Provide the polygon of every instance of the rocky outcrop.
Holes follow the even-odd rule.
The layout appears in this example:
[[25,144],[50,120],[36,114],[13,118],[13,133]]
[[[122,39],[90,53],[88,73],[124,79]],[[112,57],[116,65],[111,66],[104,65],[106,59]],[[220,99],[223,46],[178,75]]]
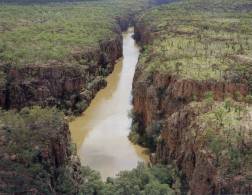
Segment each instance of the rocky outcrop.
[[83,112],[100,89],[106,86],[105,77],[112,72],[117,59],[122,57],[122,37],[121,33],[127,29],[134,21],[134,13],[129,13],[128,15],[116,18],[118,24],[114,26],[115,36],[108,40],[104,40],[99,43],[97,47],[92,48],[88,48],[84,51],[80,51],[76,50],[72,52],[72,57],[75,62],[74,64],[70,62],[66,63],[57,61],[51,61],[46,64],[29,64],[20,67],[8,65],[1,65],[6,78],[6,83],[0,87],[0,107],[7,109],[11,109],[15,108],[20,109],[26,106],[38,105],[43,106],[56,106],[64,110],[66,114],[79,113]]
[[119,17],[116,19],[118,24],[116,25],[114,30],[116,35],[110,39],[101,41],[98,45],[98,47],[88,48],[84,51],[83,50],[79,51],[78,50],[71,52],[75,62],[74,64],[70,62],[66,63],[57,61],[51,61],[46,64],[29,64],[19,67],[8,65],[1,65],[1,67],[4,71],[7,81],[5,85],[1,85],[0,92],[0,106],[6,109],[16,108],[20,109],[26,106],[36,105],[47,106],[56,106],[64,110],[68,114],[81,112],[85,110],[96,93],[102,88],[106,86],[106,80],[103,78],[113,71],[114,65],[118,58],[122,57],[122,37],[121,32],[127,29],[131,23],[133,23],[134,14],[130,14],[124,17]]
[[121,17],[117,17],[116,19],[120,28],[119,31],[126,31],[132,24],[133,26],[135,16],[134,15],[133,13],[129,13],[127,16]]
[[[200,129],[195,122],[197,116],[202,112],[207,112],[208,108],[195,109],[195,107],[188,105],[176,112],[166,119],[164,130],[161,135],[162,139],[157,145],[156,155],[152,160],[162,163],[169,163],[175,161],[177,165],[183,172],[189,184],[190,190],[192,194],[250,194],[252,189],[252,182],[250,182],[246,175],[251,173],[241,171],[238,175],[228,177],[223,175],[221,168],[216,166],[216,157],[209,152],[207,147],[205,146],[204,141],[201,137],[202,133]],[[251,144],[251,143],[245,143],[246,147],[252,147],[246,144]],[[226,162],[220,162],[224,164]]]
[[[189,191],[193,194],[232,194],[236,193],[247,194],[251,193],[252,189],[252,185],[246,177],[242,173],[236,175],[231,178],[220,176],[219,169],[215,166],[213,158],[201,147],[200,143],[195,141],[194,135],[194,131],[198,127],[193,125],[194,119],[198,116],[200,112],[208,112],[203,108],[195,110],[189,105],[191,101],[201,102],[207,93],[212,92],[214,101],[223,101],[226,97],[230,97],[237,101],[249,94],[249,83],[244,80],[240,82],[229,80],[224,81],[210,80],[199,81],[190,79],[185,79],[176,74],[155,72],[149,72],[144,69],[144,65],[140,60],[135,74],[133,84],[133,110],[138,127],[138,133],[143,137],[152,137],[156,142],[156,147],[151,157],[153,163],[165,163],[163,164],[175,163],[182,172],[189,187]],[[144,23],[136,23],[136,38],[143,45],[152,41],[153,33],[150,27],[144,27]]]
[[80,174],[80,162],[71,148],[71,138],[69,128],[67,123],[64,119],[62,114],[55,110],[44,109],[36,108],[30,109],[23,109],[20,114],[12,112],[0,112],[1,117],[0,138],[0,193],[7,194],[58,194],[62,190],[60,185],[67,181],[62,176],[62,174],[68,174],[68,179],[77,195],[79,185],[82,182]]
[[[3,90],[0,90],[0,105],[5,105],[6,99],[6,93],[5,89],[1,89]],[[3,86],[3,88],[4,88],[4,87]]]
[[184,79],[180,79],[177,75],[164,74],[156,72],[157,73],[148,73],[138,67],[134,78],[133,89],[133,97],[134,111],[142,115],[142,120],[145,125],[149,125],[153,120],[157,120],[158,117],[166,115],[169,116],[180,108],[187,104],[193,100],[202,100],[207,92],[213,92],[214,98],[216,100],[222,100],[226,97],[230,96],[236,98],[236,94],[240,94],[245,97],[249,92],[248,85],[244,83],[229,83],[214,81],[199,81]]
[[122,56],[122,38],[119,34],[116,38],[101,42],[98,49],[89,49],[84,53],[79,53],[77,52],[73,53],[73,57],[80,63],[76,64],[64,64],[60,62],[51,62],[47,64],[39,65],[34,65],[32,64],[21,67],[11,67],[6,71],[7,77],[7,83],[6,88],[1,90],[3,94],[1,97],[0,106],[7,108],[17,108],[19,109],[26,106],[36,105],[47,106],[57,106],[69,110],[74,110],[78,109],[80,113],[86,106],[79,108],[76,107],[79,102],[84,102],[85,105],[91,101],[91,97],[83,97],[83,92],[90,91],[92,98],[98,90],[106,85],[106,83],[102,77],[108,75],[113,69],[116,60]]
[[151,27],[149,27],[146,25],[141,21],[136,21],[134,25],[134,39],[137,41],[140,46],[142,46],[151,42],[152,40]]
[[[201,82],[197,81],[180,79],[174,76],[157,73],[147,73],[138,69],[134,79],[133,90],[133,98],[134,112],[137,117],[137,121],[140,128],[139,133],[143,136],[148,135],[149,137],[158,133],[155,131],[162,132],[158,139],[156,150],[152,157],[153,163],[170,163],[175,162],[185,175],[192,194],[209,194],[228,193],[226,194],[239,193],[248,194],[252,191],[251,185],[247,184],[247,180],[242,176],[239,180],[237,175],[235,178],[226,180],[226,178],[221,181],[218,180],[218,170],[213,164],[209,155],[205,154],[203,150],[199,147],[199,143],[194,142],[192,123],[198,112],[187,106],[192,100],[201,101],[206,93],[212,91],[215,100],[224,100],[225,97],[231,97],[235,98],[238,92],[245,97],[248,93],[248,86],[245,84],[219,82],[215,81],[207,81]],[[240,185],[243,181],[247,185]],[[157,127],[159,123],[162,127]]]

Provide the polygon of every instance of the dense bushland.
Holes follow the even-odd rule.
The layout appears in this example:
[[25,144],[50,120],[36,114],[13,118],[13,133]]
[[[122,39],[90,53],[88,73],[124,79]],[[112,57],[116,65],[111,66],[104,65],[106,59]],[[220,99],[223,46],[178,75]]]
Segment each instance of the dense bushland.
[[198,80],[214,79],[221,80],[225,80],[230,77],[237,80],[242,73],[248,78],[247,71],[251,71],[252,57],[252,38],[251,34],[252,30],[250,23],[252,15],[251,12],[252,9],[250,1],[230,1],[216,0],[212,1],[196,0],[184,1],[159,7],[146,12],[141,18],[143,23],[153,32],[153,43],[146,47],[141,57],[141,63],[146,63],[146,70],[153,71],[158,70],[162,72],[167,72],[179,75],[185,78],[190,78]]
[[122,171],[118,174],[116,178],[107,178],[107,182],[102,183],[99,177],[99,174],[94,171],[92,171],[88,168],[83,168],[86,170],[84,176],[87,182],[83,185],[82,192],[84,194],[114,195],[135,195],[139,194],[144,195],[169,195],[179,193],[182,187],[179,173],[176,169],[171,166],[157,165],[149,167],[141,163],[136,168],[130,171]]
[[100,41],[105,40],[109,40],[115,36],[119,29],[115,29],[117,23],[116,19],[121,16],[130,14],[146,6],[146,0],[129,1],[115,0],[105,0],[103,1],[93,1],[62,4],[38,5],[17,5],[1,4],[0,11],[0,64],[10,64],[19,66],[27,64],[39,64],[54,60],[67,63],[74,64],[78,63],[73,57],[75,53],[84,53],[92,48],[96,48]]
[[200,113],[197,117],[195,122],[199,128],[195,128],[193,132],[196,140],[202,140],[202,144],[205,144],[206,148],[215,156],[215,166],[220,168],[221,174],[229,176],[247,172],[249,176],[249,174],[252,151],[250,147],[252,131],[251,126],[251,113],[252,109],[251,104],[233,101],[232,99],[228,98],[222,102],[215,102],[208,96],[202,103],[198,103],[194,102],[190,105],[195,109],[203,110],[202,105],[207,112]]
[[[53,180],[58,171],[57,168],[64,167],[66,166],[62,162],[57,162],[57,166],[51,158],[56,158],[52,153],[54,142],[60,142],[67,145],[63,146],[66,148],[65,152],[70,152],[67,138],[64,140],[60,138],[69,133],[65,131],[67,126],[64,120],[64,114],[54,109],[42,109],[38,107],[31,108],[33,109],[24,108],[18,113],[14,111],[0,111],[0,138],[1,136],[0,145],[1,145],[0,149],[1,153],[0,158],[0,168],[1,166],[0,177],[1,184],[0,191],[2,193],[28,193],[33,191],[31,190],[39,191],[43,193],[52,193],[54,188]],[[62,154],[63,158],[67,158],[67,154]]]

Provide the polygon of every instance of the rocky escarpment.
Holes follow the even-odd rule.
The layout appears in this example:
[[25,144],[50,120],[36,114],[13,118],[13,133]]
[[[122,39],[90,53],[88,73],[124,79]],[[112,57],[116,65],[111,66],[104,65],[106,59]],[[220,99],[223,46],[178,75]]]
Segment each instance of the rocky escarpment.
[[[227,168],[231,162],[226,159],[232,157],[225,157],[221,165],[216,165],[216,156],[220,155],[213,154],[208,143],[212,141],[206,140],[204,133],[211,127],[207,126],[202,127],[194,121],[202,114],[210,112],[211,108],[200,105],[209,100],[207,96],[211,96],[211,102],[223,102],[226,98],[230,98],[237,102],[241,102],[250,92],[249,82],[245,79],[233,80],[205,80],[201,81],[183,78],[177,74],[167,73],[160,73],[160,71],[147,71],[144,65],[140,59],[135,75],[133,85],[133,111],[134,115],[133,124],[134,129],[140,136],[140,143],[152,149],[153,153],[151,157],[153,163],[162,163],[166,164],[175,163],[182,172],[188,186],[188,190],[193,194],[233,194],[235,193],[248,194],[252,192],[250,176],[252,171],[247,169],[231,168],[238,171],[229,175],[223,173]],[[146,27],[142,21],[136,24],[136,38],[143,45],[150,44],[155,36],[156,32],[152,31],[150,27]],[[243,148],[238,153],[248,152],[248,157],[251,152],[251,140],[243,143],[244,148],[236,145],[235,148]],[[223,126],[217,128],[214,134],[220,136],[220,130]],[[195,132],[202,132],[197,135],[203,139],[195,139]],[[199,106],[193,106],[192,102],[198,102]],[[241,160],[241,164],[250,159]],[[200,124],[206,124],[202,120]],[[217,121],[212,123],[217,125]]]
[[135,22],[134,29],[134,38],[138,43],[139,44],[142,46],[143,46],[153,41],[153,39],[150,27],[148,27],[145,23],[140,20],[139,20]]
[[[222,128],[218,127],[218,123],[214,123],[218,130],[215,132],[213,136],[209,136],[211,130],[209,126],[197,123],[197,120],[203,115],[214,110],[214,105],[208,106],[197,103],[193,103],[186,106],[168,117],[165,122],[164,129],[165,129],[161,134],[161,139],[157,145],[157,152],[153,160],[162,163],[167,163],[175,161],[177,165],[182,171],[184,173],[187,180],[192,194],[250,194],[252,189],[252,183],[249,178],[251,175],[251,163],[250,150],[252,142],[248,135],[238,136],[243,141],[235,145],[235,150],[231,146],[235,141],[237,135],[233,132],[228,135],[223,136],[223,132],[220,132]],[[229,149],[224,152],[220,152],[222,145],[226,142],[231,145]],[[242,131],[251,133],[250,127],[246,128],[241,125]],[[233,156],[239,149],[240,156],[238,160]],[[246,119],[241,123],[246,124]],[[251,118],[250,112],[247,117]],[[220,107],[222,105],[218,104],[216,106]],[[239,160],[239,164],[235,163]]]
[[[147,137],[147,145],[149,147],[153,147],[148,144],[154,144],[154,152],[151,158],[153,163],[163,163],[167,164],[175,162],[185,175],[187,181],[192,194],[242,193],[247,194],[251,192],[252,188],[245,176],[238,174],[231,179],[224,178],[217,174],[220,171],[215,167],[210,159],[212,158],[210,154],[204,152],[200,145],[201,141],[197,142],[193,139],[195,127],[191,124],[194,120],[195,114],[192,107],[186,107],[191,101],[201,101],[206,93],[210,91],[213,92],[215,100],[224,100],[225,97],[232,97],[237,98],[237,92],[243,95],[248,94],[248,87],[244,84],[231,83],[213,82],[208,81],[202,82],[198,82],[190,80],[181,80],[168,75],[164,75],[157,73],[148,74],[144,72],[139,73],[139,69],[134,80],[133,91],[133,100],[135,120],[139,128],[138,133],[143,137]],[[251,148],[251,145],[247,145],[247,148]]]
[[[0,130],[0,160],[1,158],[0,167],[0,193],[7,194],[52,194],[63,193],[64,190],[61,185],[66,185],[66,182],[71,185],[74,193],[78,193],[79,188],[82,181],[80,167],[80,162],[71,148],[71,144],[70,131],[62,113],[60,113],[56,110],[42,109],[36,107],[32,109],[23,109],[20,113],[10,112],[1,112],[0,115],[1,116],[0,121],[1,125]],[[67,179],[63,176],[67,174]]]
[[1,89],[1,106],[8,109],[11,108],[17,108],[19,109],[26,106],[36,105],[47,106],[57,106],[71,111],[76,110],[79,112],[83,111],[97,91],[106,85],[106,83],[103,77],[109,74],[113,69],[116,60],[122,56],[122,38],[119,34],[116,38],[110,40],[104,41],[99,44],[99,48],[95,49],[89,49],[84,53],[74,52],[73,57],[80,63],[76,64],[64,64],[61,62],[51,62],[47,64],[39,65],[32,65],[32,64],[21,67],[6,66],[5,71],[6,75],[6,84],[4,89]]
[[85,52],[81,51],[73,51],[72,56],[77,64],[66,63],[57,61],[52,61],[45,64],[30,64],[20,67],[9,65],[1,65],[1,73],[3,73],[4,78],[4,82],[1,82],[1,87],[0,91],[1,95],[0,102],[0,106],[7,109],[15,108],[20,109],[26,106],[36,105],[47,106],[56,106],[64,110],[68,114],[81,112],[86,109],[90,102],[97,92],[106,85],[105,76],[112,72],[116,60],[122,56],[122,40],[121,31],[127,29],[134,16],[128,16],[124,18],[118,18],[118,25],[115,29],[117,36],[113,37],[109,40],[105,40],[100,42],[97,48],[87,48]]
[[168,116],[175,112],[180,108],[194,100],[202,100],[207,92],[213,92],[214,100],[223,100],[227,97],[239,98],[239,94],[245,96],[249,93],[249,89],[247,84],[243,83],[224,82],[210,81],[197,81],[185,79],[179,79],[177,75],[173,76],[169,74],[153,73],[147,73],[140,69],[138,69],[134,79],[133,89],[134,99],[133,101],[134,105],[134,110],[138,113],[142,115],[142,120],[144,125],[150,125],[153,120],[157,120],[159,117],[163,117]]

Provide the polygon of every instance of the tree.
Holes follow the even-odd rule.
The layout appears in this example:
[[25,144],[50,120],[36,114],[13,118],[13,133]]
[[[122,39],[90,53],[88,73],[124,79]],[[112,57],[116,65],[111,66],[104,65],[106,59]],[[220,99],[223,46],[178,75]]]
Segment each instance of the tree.
[[177,75],[178,74],[181,72],[181,68],[183,65],[183,63],[179,62],[178,61],[175,65],[175,70]]
[[225,110],[226,109],[227,109],[229,113],[231,110],[232,103],[230,99],[226,99],[224,103]]
[[243,111],[243,107],[242,106],[238,104],[238,105],[235,106],[235,111],[238,112],[238,119],[241,120],[241,112]]
[[208,145],[208,146],[213,153],[215,154],[216,160],[216,166],[220,165],[219,164],[220,159],[222,151],[224,148],[225,141],[224,143],[221,136],[217,136],[213,129],[208,129],[207,132],[206,137]]
[[216,72],[219,68],[220,67],[216,64],[213,64],[211,65],[212,71]]
[[245,99],[245,100],[248,104],[252,104],[252,95],[247,95]]
[[214,112],[214,115],[217,121],[219,126],[222,127],[224,125],[223,121],[224,123],[225,110],[221,107],[217,108]]
[[206,103],[207,107],[210,107],[212,111],[212,106],[214,101],[214,97],[213,92],[209,91],[211,92],[208,92],[206,93],[204,98]]

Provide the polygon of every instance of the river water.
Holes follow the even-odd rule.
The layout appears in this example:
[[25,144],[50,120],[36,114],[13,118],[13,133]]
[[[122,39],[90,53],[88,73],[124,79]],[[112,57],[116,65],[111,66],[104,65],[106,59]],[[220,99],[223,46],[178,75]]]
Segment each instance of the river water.
[[131,119],[128,115],[132,107],[131,102],[131,95],[132,83],[135,70],[139,55],[139,48],[132,37],[133,33],[133,28],[130,28],[127,32],[123,33],[123,58],[118,61],[112,74],[107,77],[107,87],[98,92],[88,108],[82,115],[70,123],[70,129],[73,141],[77,146],[77,150],[80,158],[83,165],[87,165],[100,172],[103,179],[109,176],[112,177],[122,170],[129,170],[136,167],[139,161],[148,161],[148,156],[145,150],[139,146],[132,144],[127,137],[130,131]]

